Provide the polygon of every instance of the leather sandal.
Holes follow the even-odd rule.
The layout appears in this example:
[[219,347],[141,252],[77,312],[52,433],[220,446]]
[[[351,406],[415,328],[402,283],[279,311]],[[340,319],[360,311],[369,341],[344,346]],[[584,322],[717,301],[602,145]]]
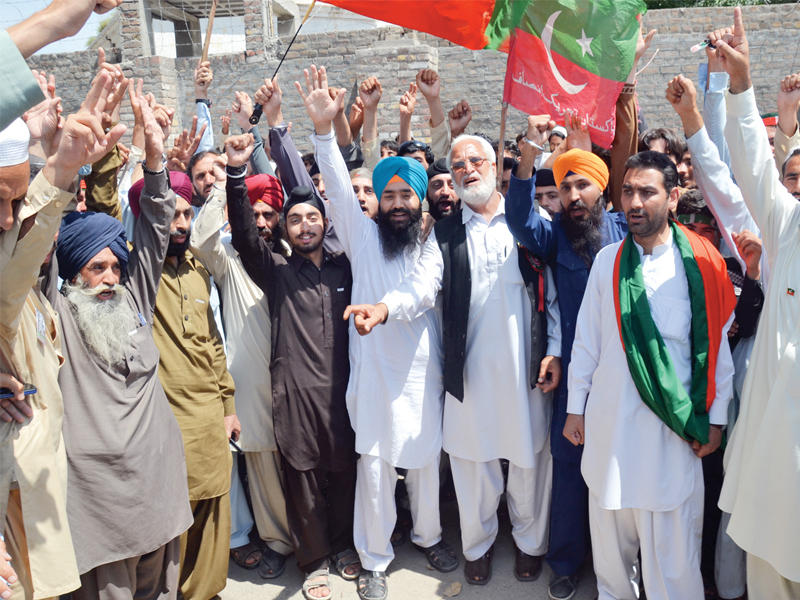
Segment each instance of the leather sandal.
[[361,600],[385,600],[388,595],[388,590],[385,572],[379,571],[362,571],[358,579],[357,589],[358,595]]
[[542,560],[541,556],[532,556],[525,553],[515,546],[515,551],[516,555],[514,573],[516,579],[521,582],[532,582],[537,580],[542,571]]
[[431,566],[440,572],[445,573],[455,570],[458,566],[458,559],[452,548],[442,540],[435,545],[425,548],[414,544],[414,547],[420,552],[425,554]]
[[466,561],[464,571],[466,580],[469,584],[476,585],[486,585],[492,577],[492,565],[493,545],[485,554],[475,561]]

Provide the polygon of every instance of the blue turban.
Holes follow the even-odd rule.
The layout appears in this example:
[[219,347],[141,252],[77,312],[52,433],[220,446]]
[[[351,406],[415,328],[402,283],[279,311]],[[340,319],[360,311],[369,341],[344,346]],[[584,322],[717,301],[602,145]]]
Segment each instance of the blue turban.
[[120,221],[104,213],[84,212],[75,212],[66,215],[62,222],[57,243],[57,257],[60,277],[66,281],[71,281],[92,258],[108,246],[119,260],[123,275],[126,271],[129,255],[124,227]]
[[396,175],[411,186],[421,202],[425,199],[427,191],[428,181],[427,173],[420,162],[410,158],[394,156],[380,160],[373,172],[372,183],[379,201],[387,184]]

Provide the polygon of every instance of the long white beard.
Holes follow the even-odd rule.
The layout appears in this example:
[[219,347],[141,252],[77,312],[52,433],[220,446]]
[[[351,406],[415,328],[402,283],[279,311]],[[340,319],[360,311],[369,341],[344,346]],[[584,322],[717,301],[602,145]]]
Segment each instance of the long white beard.
[[489,173],[484,180],[482,177],[480,183],[467,187],[463,187],[453,181],[454,190],[460,199],[472,208],[480,208],[486,205],[492,197],[497,185],[497,181],[496,177]]
[[[79,275],[75,284],[64,283],[65,295],[71,306],[85,343],[99,359],[111,365],[115,365],[124,362],[126,352],[130,345],[130,332],[135,323],[135,313],[125,299],[126,288],[118,283],[112,286],[100,285],[94,288],[85,287]],[[116,293],[110,300],[98,300],[97,295],[110,289]]]

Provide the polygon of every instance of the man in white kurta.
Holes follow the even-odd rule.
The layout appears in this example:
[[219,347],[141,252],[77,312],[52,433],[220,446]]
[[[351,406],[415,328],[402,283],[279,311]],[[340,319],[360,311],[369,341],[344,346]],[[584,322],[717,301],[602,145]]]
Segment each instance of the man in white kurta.
[[[268,306],[262,291],[247,274],[241,260],[229,241],[222,241],[220,231],[225,221],[224,210],[226,199],[224,183],[213,186],[209,199],[200,211],[192,229],[191,252],[201,260],[214,278],[222,296],[223,318],[227,332],[226,349],[228,369],[237,387],[238,412],[242,429],[238,442],[245,455],[255,522],[259,535],[270,550],[282,556],[290,554],[292,549],[288,528],[280,467],[280,459],[274,434],[272,414],[272,389],[270,373],[271,325]],[[231,494],[232,514],[239,516],[233,520],[233,531],[240,531],[239,536],[232,536],[231,549],[237,549],[249,545],[247,522],[249,510],[238,475],[238,468],[234,459]],[[282,573],[280,557],[274,556],[258,566],[269,579]]]
[[[727,532],[735,542],[747,552],[748,595],[759,600],[780,600],[800,597],[800,430],[800,359],[797,350],[800,345],[800,202],[781,185],[757,106],[749,68],[749,52],[740,9],[735,10],[734,38],[717,44],[726,58],[726,69],[731,77],[725,136],[731,152],[731,167],[744,199],[760,230],[771,273],[759,326],[743,391],[739,417],[725,456],[726,474],[719,506],[732,515]],[[800,89],[783,91],[797,96]]]
[[[527,581],[538,576],[548,546],[551,469],[549,431],[551,412],[551,392],[531,386],[531,319],[535,317],[520,268],[520,250],[505,222],[505,199],[496,190],[495,154],[490,146],[471,136],[462,136],[454,142],[448,161],[464,168],[451,174],[462,199],[462,209],[453,215],[465,229],[469,269],[469,299],[463,379],[463,400],[446,393],[444,414],[443,447],[450,457],[459,508],[467,580],[472,583],[485,583],[488,564],[476,568],[469,565],[488,554],[498,531],[497,508],[505,487],[499,459],[509,460],[507,495],[514,540],[518,550],[536,560],[518,558],[518,576]],[[442,286],[444,259],[434,231],[417,269],[401,287],[380,299],[387,309],[387,322],[412,319],[432,305]],[[560,356],[560,329],[555,286],[548,280],[546,362]],[[461,185],[470,178],[475,187],[478,175],[485,190],[477,199]],[[485,159],[479,167],[469,166],[471,156]],[[452,261],[453,279],[462,275]],[[557,379],[548,386],[552,390],[559,384]],[[549,277],[549,269],[539,275]],[[533,374],[538,379],[539,364]]]
[[[701,461],[690,444],[670,429],[642,400],[630,372],[620,336],[615,303],[614,263],[622,241],[599,251],[592,268],[578,317],[569,376],[568,418],[564,433],[574,443],[585,443],[580,469],[589,489],[590,529],[600,600],[631,600],[639,597],[640,568],[636,554],[641,551],[641,570],[650,600],[703,600],[704,590],[700,569],[700,552],[703,518],[704,485]],[[692,381],[692,338],[690,334],[692,315],[686,270],[666,220],[665,229],[647,252],[634,233],[633,240],[639,256],[651,314],[670,357],[678,380],[689,393]],[[716,372],[716,396],[708,413],[711,425],[724,426],[727,419],[727,407],[732,391],[733,366],[726,334],[733,315],[722,330]],[[627,171],[623,188],[623,207],[627,209],[632,203],[631,197],[661,186],[660,195],[669,199],[662,174],[652,168]],[[640,180],[631,184],[629,178],[644,172],[656,175],[645,184]],[[581,437],[572,439],[576,422],[583,422]],[[625,211],[632,230],[631,213]]]
[[[396,518],[394,494],[398,468],[408,469],[405,479],[413,522],[411,539],[420,548],[429,548],[441,542],[441,529],[439,513],[439,461],[442,445],[442,419],[443,397],[440,323],[436,311],[429,311],[424,315],[408,323],[393,323],[366,337],[359,337],[351,323],[350,344],[351,370],[346,399],[351,422],[356,436],[356,450],[361,456],[358,466],[354,524],[354,541],[365,573],[376,573],[375,578],[381,579],[395,555],[390,541]],[[414,268],[422,250],[422,243],[416,243],[394,259],[388,261],[383,254],[377,223],[365,216],[354,193],[347,167],[341,155],[330,123],[338,108],[327,120],[308,103],[322,97],[318,88],[305,102],[318,133],[311,136],[317,162],[324,181],[331,219],[351,265],[353,277],[352,304],[370,302],[398,286]],[[316,70],[311,68],[317,86]]]

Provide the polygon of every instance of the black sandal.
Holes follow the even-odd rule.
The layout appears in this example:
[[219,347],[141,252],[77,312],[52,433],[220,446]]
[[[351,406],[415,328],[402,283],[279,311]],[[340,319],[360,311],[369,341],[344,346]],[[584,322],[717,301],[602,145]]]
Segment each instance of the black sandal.
[[[356,551],[352,549],[347,549],[331,556],[331,560],[342,578],[347,581],[352,581],[358,578],[361,572],[360,558]],[[358,564],[359,568],[356,572],[349,574],[347,572],[347,567],[351,566]]]
[[388,595],[388,590],[385,572],[379,571],[362,571],[358,579],[357,589],[358,595],[361,600],[385,600]]
[[[249,544],[235,548],[230,549],[230,557],[236,565],[244,569],[249,570],[256,569],[260,564],[263,554],[261,548],[251,542],[247,543]],[[246,562],[253,557],[258,554],[258,560],[251,563]]]
[[442,540],[435,545],[425,548],[414,544],[414,547],[420,552],[425,554],[431,566],[440,572],[445,573],[453,571],[458,568],[458,559],[453,549],[445,542]]
[[262,553],[262,558],[260,562],[258,571],[260,576],[265,579],[274,579],[279,577],[284,573],[287,557],[273,550],[266,545]]

